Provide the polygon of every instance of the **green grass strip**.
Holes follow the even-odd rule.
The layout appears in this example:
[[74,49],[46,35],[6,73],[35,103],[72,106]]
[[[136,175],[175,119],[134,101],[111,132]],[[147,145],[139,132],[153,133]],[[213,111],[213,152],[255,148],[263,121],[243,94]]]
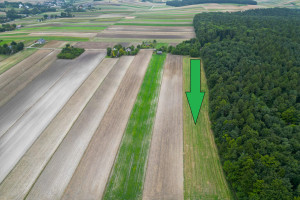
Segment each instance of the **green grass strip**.
[[27,35],[30,33],[15,33],[11,34],[0,34],[0,38],[2,36],[18,36],[23,35]]
[[193,26],[193,24],[165,24],[149,23],[117,23],[114,25],[125,25],[140,26]]
[[161,81],[164,62],[167,54],[158,55],[154,54],[150,62],[137,98],[124,134],[118,155],[109,181],[104,196],[104,200],[122,200],[126,199],[131,200],[142,199],[143,185],[144,182],[146,165],[152,136],[152,131],[155,118]]
[[209,93],[207,83],[203,66],[201,66],[201,91],[206,93],[205,94],[196,125],[194,123],[189,105],[185,93],[186,91],[190,91],[190,58],[184,56],[183,65],[183,113],[184,135],[184,196],[186,200],[195,199],[203,199],[207,200],[217,199],[228,200],[233,199],[224,175],[223,172],[217,148],[215,144],[213,133],[211,129],[211,124],[208,113],[209,111]]

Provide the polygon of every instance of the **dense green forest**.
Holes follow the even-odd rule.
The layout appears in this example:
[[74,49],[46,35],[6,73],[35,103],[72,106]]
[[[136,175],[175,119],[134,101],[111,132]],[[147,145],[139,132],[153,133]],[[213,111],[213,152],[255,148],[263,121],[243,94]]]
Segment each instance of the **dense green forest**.
[[171,52],[178,54],[190,54],[190,49],[196,50],[203,60],[210,91],[210,117],[224,171],[237,199],[285,200],[300,199],[300,95],[300,10],[294,10],[274,8],[270,9],[253,10],[235,13],[205,13],[196,15],[194,19],[194,26],[197,38],[183,43]]
[[67,44],[65,48],[61,49],[63,50],[56,56],[60,59],[73,59],[81,55],[85,50],[82,48],[76,48],[72,46],[69,44]]
[[227,3],[238,4],[242,4],[257,5],[257,2],[253,0],[182,0],[180,1],[177,0],[173,1],[168,1],[167,0],[166,5],[178,7],[183,6],[198,4],[213,3]]

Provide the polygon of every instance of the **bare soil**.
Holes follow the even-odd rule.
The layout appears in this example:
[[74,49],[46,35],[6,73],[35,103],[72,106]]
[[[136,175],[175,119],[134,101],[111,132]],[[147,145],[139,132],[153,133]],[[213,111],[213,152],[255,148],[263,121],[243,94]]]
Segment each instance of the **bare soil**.
[[59,146],[39,177],[26,198],[35,200],[38,199],[48,200],[60,199],[68,184],[74,172],[92,137],[104,115],[118,88],[133,58],[134,57],[122,57],[116,64],[106,77],[86,106],[72,126],[67,135]]
[[53,154],[85,106],[112,68],[118,59],[113,59],[109,58],[102,61],[95,70],[75,93],[48,126],[41,135],[24,155],[11,172],[2,183],[0,186],[0,199],[24,199],[26,195]]
[[123,42],[124,43],[108,42],[79,42],[74,46],[77,47],[88,49],[105,49],[109,47],[111,47],[111,49],[114,45],[118,44],[122,44],[121,45],[126,47],[130,44],[129,43]]
[[152,55],[152,50],[141,50],[138,55],[134,59],[116,94],[91,141],[87,149],[66,190],[62,199],[101,199],[113,165],[129,116],[145,74],[149,62]]
[[143,200],[158,200],[162,199],[177,200],[183,200],[183,130],[182,99],[182,57],[180,56],[168,55],[166,60],[160,94],[159,101],[153,133],[149,158],[145,181],[143,196]]

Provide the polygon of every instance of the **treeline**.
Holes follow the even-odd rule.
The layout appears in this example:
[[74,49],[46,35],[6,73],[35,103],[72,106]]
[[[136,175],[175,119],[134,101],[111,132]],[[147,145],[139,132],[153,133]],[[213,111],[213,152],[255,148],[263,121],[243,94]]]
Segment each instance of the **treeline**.
[[67,44],[65,48],[61,49],[63,50],[56,56],[60,59],[73,59],[81,55],[85,50],[82,48],[76,48],[72,46],[69,44]]
[[[300,65],[300,10],[284,9],[269,9],[253,10],[235,13],[207,13],[199,14],[194,17],[194,26],[197,38],[179,45],[176,49],[189,55],[191,49],[196,49],[201,57],[204,65],[210,91],[210,117],[221,160],[226,177],[232,188],[237,199],[246,200],[250,199],[257,200],[291,200],[300,198]],[[184,49],[188,44],[190,48]]]
[[[6,55],[10,55],[18,52],[22,50],[23,50],[24,46],[25,45],[21,42],[17,43],[13,41],[9,44],[11,45],[5,44],[1,46],[0,44],[0,54]],[[1,43],[1,39],[0,41]]]
[[213,3],[225,3],[242,4],[253,5],[257,5],[257,2],[253,0],[184,0],[180,1],[176,0],[177,1],[168,1],[167,0],[166,5],[178,7],[183,6],[198,4]]
[[11,31],[16,29],[16,24],[2,24],[0,28],[0,32]]

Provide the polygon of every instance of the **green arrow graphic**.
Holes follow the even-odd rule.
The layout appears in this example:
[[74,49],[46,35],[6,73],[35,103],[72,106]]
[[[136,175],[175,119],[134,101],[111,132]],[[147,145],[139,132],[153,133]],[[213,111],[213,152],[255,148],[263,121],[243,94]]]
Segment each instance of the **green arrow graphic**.
[[200,60],[198,59],[196,60],[191,60],[190,63],[190,82],[191,88],[190,92],[186,92],[186,94],[195,124],[197,123],[198,116],[204,97],[205,92],[201,92],[200,87],[201,89],[200,83],[201,85],[201,78],[200,80],[201,75]]

